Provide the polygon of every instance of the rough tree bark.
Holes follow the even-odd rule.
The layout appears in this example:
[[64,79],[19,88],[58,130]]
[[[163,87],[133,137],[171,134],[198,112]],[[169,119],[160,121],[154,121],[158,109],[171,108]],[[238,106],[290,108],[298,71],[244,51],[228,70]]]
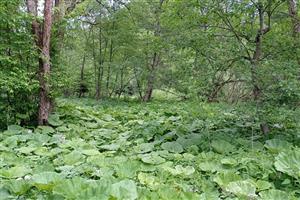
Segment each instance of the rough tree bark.
[[48,79],[50,75],[50,71],[51,67],[50,62],[50,40],[51,36],[52,20],[52,12],[51,14],[52,6],[52,0],[45,0],[44,11],[44,22],[43,26],[42,43],[42,62],[40,65],[39,81],[40,83],[40,96],[39,109],[38,122],[41,126],[48,123],[48,118],[51,108],[51,99],[49,95],[49,88]]
[[293,36],[295,37],[299,36],[300,32],[300,21],[297,10],[297,5],[295,0],[288,0],[289,14],[289,15],[291,18],[292,24],[292,28]]
[[39,49],[40,53],[39,64],[39,83],[40,87],[39,98],[38,125],[44,125],[48,123],[48,118],[51,108],[51,99],[49,96],[49,90],[48,79],[50,75],[50,68],[51,70],[50,61],[50,42],[52,23],[52,0],[45,0],[44,7],[44,21],[41,25],[36,19],[38,14],[37,10],[38,6],[38,0],[27,0],[26,3],[28,12],[35,17],[32,22],[32,31],[35,38],[36,44]]

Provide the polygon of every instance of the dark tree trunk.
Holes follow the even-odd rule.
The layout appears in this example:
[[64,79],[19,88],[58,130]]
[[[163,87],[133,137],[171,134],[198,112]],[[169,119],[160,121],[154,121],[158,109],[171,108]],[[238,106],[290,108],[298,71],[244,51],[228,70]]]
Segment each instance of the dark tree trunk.
[[40,83],[40,96],[39,109],[38,122],[41,126],[48,123],[48,118],[51,108],[51,100],[49,94],[49,86],[48,81],[47,81],[50,75],[50,68],[51,70],[50,61],[50,39],[51,35],[52,19],[52,12],[51,14],[52,6],[52,0],[45,0],[44,13],[44,22],[43,26],[42,43],[42,61],[40,67],[39,81]]
[[[50,42],[52,23],[52,0],[45,0],[44,9],[44,21],[43,25],[39,24],[35,18],[32,22],[32,31],[34,36],[37,47],[41,50],[39,60],[39,83],[40,87],[39,98],[38,125],[44,125],[48,123],[48,117],[51,110],[51,99],[49,95],[49,88],[48,79],[50,75],[50,68],[51,70],[50,61]],[[32,14],[35,17],[37,17],[38,0],[27,0],[26,2],[28,13]]]
[[155,74],[155,70],[159,64],[160,59],[158,53],[155,52],[153,56],[151,65],[149,67],[149,73],[147,81],[147,87],[146,92],[143,98],[143,101],[147,102],[150,101],[152,96],[154,84]]
[[86,59],[86,54],[84,54],[81,67],[80,74],[80,79],[79,94],[79,98],[83,97],[86,90],[86,87],[84,83],[84,71]]

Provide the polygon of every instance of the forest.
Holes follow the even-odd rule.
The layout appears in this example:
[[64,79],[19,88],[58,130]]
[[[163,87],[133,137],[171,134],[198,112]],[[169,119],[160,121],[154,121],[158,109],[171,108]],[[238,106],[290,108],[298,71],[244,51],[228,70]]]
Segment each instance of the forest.
[[140,200],[300,200],[300,0],[0,0],[0,200]]

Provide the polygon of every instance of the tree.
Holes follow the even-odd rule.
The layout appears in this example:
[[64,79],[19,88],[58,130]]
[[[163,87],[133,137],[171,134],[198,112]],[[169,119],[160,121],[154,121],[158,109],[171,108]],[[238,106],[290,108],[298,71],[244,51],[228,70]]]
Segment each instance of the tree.
[[289,16],[291,17],[292,25],[292,31],[294,36],[296,36],[300,34],[300,20],[298,14],[297,5],[295,0],[288,0]]
[[[161,53],[157,47],[154,47],[153,56],[152,54],[151,61],[146,63],[149,65],[147,66],[148,70],[147,84],[146,89],[145,95],[143,97],[143,101],[150,101],[150,100],[152,96],[155,79],[155,74],[157,69],[156,69],[159,65],[161,61]],[[155,8],[154,9],[154,19],[155,17],[153,28],[154,26],[154,37],[158,38],[159,39],[161,32],[161,21],[160,21],[163,3],[164,3],[164,0],[160,0],[159,3],[159,5]]]
[[37,11],[38,7],[38,0],[27,0],[27,6],[28,12],[34,16],[32,23],[32,31],[36,40],[36,44],[39,49],[40,53],[39,64],[39,87],[40,85],[39,102],[38,122],[41,126],[48,123],[48,117],[51,110],[51,101],[49,85],[48,81],[50,77],[50,71],[51,67],[50,60],[50,43],[52,23],[52,0],[45,0],[44,7],[44,14],[43,23],[39,23],[37,19],[38,13]]
[[34,47],[34,41],[32,35],[30,34],[31,28],[31,21],[23,10],[22,2],[18,0],[2,0],[0,3],[0,56],[0,129],[6,129],[7,126],[12,124],[31,125],[35,124],[36,118],[38,99],[38,82],[35,74],[36,72],[36,66],[33,64],[37,62],[37,54]]

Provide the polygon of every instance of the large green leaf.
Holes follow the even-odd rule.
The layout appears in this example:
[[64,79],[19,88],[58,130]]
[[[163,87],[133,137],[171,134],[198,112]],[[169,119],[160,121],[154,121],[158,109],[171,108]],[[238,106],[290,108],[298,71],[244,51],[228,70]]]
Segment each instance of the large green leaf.
[[8,181],[6,185],[10,192],[15,194],[18,195],[22,195],[26,193],[32,186],[28,180],[21,179],[19,180],[13,180],[15,179]]
[[15,197],[9,193],[9,192],[6,188],[2,187],[1,186],[0,184],[0,200],[10,200],[11,199],[12,200],[18,198],[16,197]]
[[116,150],[120,149],[120,145],[118,144],[111,144],[107,145],[102,145],[101,148],[105,150],[114,151],[118,151]]
[[99,182],[99,181],[94,184],[95,185],[90,186],[85,190],[83,192],[79,193],[78,199],[95,200],[110,200],[112,199],[110,194],[111,190],[111,185],[105,184],[107,183]]
[[156,153],[152,153],[148,154],[143,154],[140,156],[142,161],[145,163],[152,164],[160,164],[166,161],[165,160],[165,159],[161,157]]
[[220,200],[219,195],[220,194],[216,191],[212,191],[210,192],[206,192],[201,194],[200,197],[201,200]]
[[88,185],[85,179],[78,177],[76,177],[72,179],[67,179],[62,181],[54,186],[53,191],[54,194],[58,194],[66,198],[67,199],[77,199],[80,193],[82,193],[86,188],[87,190]]
[[275,157],[275,161],[276,160],[274,164],[276,169],[277,170],[279,171],[287,174],[298,179],[300,178],[300,149],[296,149],[294,150],[280,153],[279,155]]
[[241,177],[237,174],[233,172],[224,172],[217,174],[213,179],[213,181],[217,183],[220,187],[224,188],[229,185],[230,182],[233,182],[241,180]]
[[290,143],[284,140],[280,139],[271,139],[266,141],[264,146],[272,153],[278,153],[284,150],[287,150],[291,148],[293,146]]
[[248,181],[233,181],[235,182],[230,182],[225,188],[225,190],[235,195],[240,198],[247,198],[251,199],[256,197],[256,188],[254,184],[252,182]]
[[0,177],[9,178],[17,178],[22,177],[32,172],[33,171],[29,168],[25,166],[14,166],[16,167],[12,167],[8,169],[0,169]]
[[138,180],[139,180],[141,184],[146,185],[151,188],[155,188],[161,184],[158,182],[158,178],[148,173],[144,173],[142,172],[138,174]]
[[96,149],[85,149],[80,151],[85,155],[90,156],[94,156],[100,154],[100,152]]
[[129,200],[133,200],[138,198],[137,188],[135,182],[131,180],[122,180],[122,181],[115,183],[112,186],[111,195],[118,199]]
[[204,161],[199,163],[199,167],[201,171],[210,172],[214,172],[219,171],[221,167],[219,163],[216,161]]
[[234,146],[228,142],[224,140],[213,140],[211,144],[212,147],[215,152],[223,154],[224,152],[224,154],[232,152],[235,150],[235,146]]
[[50,134],[55,132],[55,131],[52,127],[48,126],[39,126],[36,130],[42,134]]
[[272,189],[273,190],[268,190],[260,192],[259,195],[261,198],[261,200],[285,200],[289,199],[288,196],[289,195],[285,192],[280,190]]
[[61,126],[63,123],[64,122],[59,119],[59,115],[57,114],[53,114],[49,116],[48,121],[49,124],[56,127],[59,126]]
[[29,147],[22,147],[15,150],[19,151],[21,153],[25,154],[29,154],[35,150],[37,149],[37,147],[33,147],[27,146]]
[[63,159],[65,164],[68,165],[77,165],[85,161],[85,156],[79,151],[75,150],[70,153],[65,155],[64,155]]
[[170,167],[166,166],[168,167],[163,167],[164,169],[165,170],[169,172],[173,175],[183,175],[188,176],[192,175],[195,171],[194,167],[190,166],[183,167],[182,165],[176,165],[175,168]]
[[78,177],[74,177],[76,178],[64,180],[62,181],[53,188],[53,193],[56,194],[63,196],[66,199],[72,199],[77,200],[75,199],[98,200],[108,200],[110,195],[110,185],[108,182],[104,181],[90,181],[83,178]]
[[140,161],[126,161],[128,162],[121,163],[115,167],[116,172],[118,176],[118,177],[123,178],[133,178],[136,174],[136,173],[140,167],[141,163]]
[[177,142],[168,142],[164,143],[161,145],[162,149],[166,150],[173,153],[182,153],[183,151],[183,147]]
[[273,185],[269,182],[268,181],[258,180],[258,182],[257,180],[255,184],[258,191],[261,191],[266,190],[272,188]]
[[141,143],[143,144],[139,144],[135,149],[137,153],[147,153],[153,150],[154,148],[154,143]]
[[54,172],[41,172],[43,173],[34,174],[32,177],[32,181],[33,185],[37,187],[38,189],[43,190],[50,190],[64,178],[59,174]]

